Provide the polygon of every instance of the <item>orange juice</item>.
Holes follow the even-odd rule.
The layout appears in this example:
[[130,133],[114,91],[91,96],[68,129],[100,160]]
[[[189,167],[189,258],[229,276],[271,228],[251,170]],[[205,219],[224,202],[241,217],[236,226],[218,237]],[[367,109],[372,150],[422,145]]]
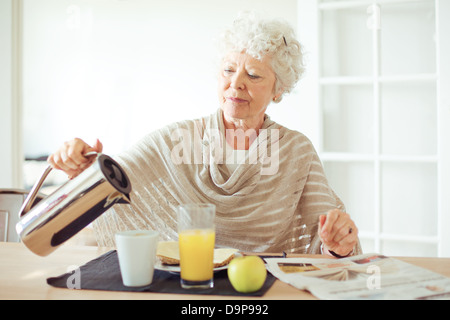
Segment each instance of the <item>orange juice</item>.
[[193,230],[186,230],[179,232],[179,244],[180,258],[181,278],[190,281],[205,281],[213,278],[213,260],[215,240],[215,231],[212,229],[195,229]]

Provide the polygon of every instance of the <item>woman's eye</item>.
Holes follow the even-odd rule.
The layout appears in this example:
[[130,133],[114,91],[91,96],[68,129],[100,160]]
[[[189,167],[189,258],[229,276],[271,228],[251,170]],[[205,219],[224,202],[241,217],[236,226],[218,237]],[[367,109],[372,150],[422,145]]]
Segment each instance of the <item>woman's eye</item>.
[[260,78],[260,76],[252,74],[248,74],[251,79],[256,79]]

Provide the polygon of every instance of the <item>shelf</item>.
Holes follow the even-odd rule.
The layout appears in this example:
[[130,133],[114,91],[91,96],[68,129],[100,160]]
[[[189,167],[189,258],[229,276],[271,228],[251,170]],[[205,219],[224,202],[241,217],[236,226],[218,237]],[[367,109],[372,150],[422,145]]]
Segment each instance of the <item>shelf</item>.
[[389,75],[376,77],[370,76],[355,76],[333,77],[325,77],[319,78],[319,83],[322,85],[364,85],[373,84],[374,82],[383,83],[393,83],[416,82],[422,82],[437,81],[437,75],[433,73],[429,74],[422,74],[400,75]]
[[357,85],[372,84],[374,80],[374,78],[370,76],[346,76],[342,77],[325,77],[319,78],[319,83],[322,85]]
[[382,5],[401,4],[405,4],[425,2],[432,2],[435,0],[347,0],[349,1],[330,2],[326,2],[319,4],[319,10],[331,10],[348,9],[362,7],[368,7],[374,5]]
[[440,239],[436,236],[424,236],[410,235],[388,234],[384,233],[376,234],[372,232],[359,231],[358,235],[360,239],[372,240],[377,239],[384,240],[397,241],[414,242],[421,243],[438,244]]
[[318,154],[322,161],[349,162],[371,162],[375,161],[388,162],[416,163],[437,163],[438,159],[437,155],[425,155],[421,156],[413,155],[383,155],[363,154],[353,153],[331,152],[323,152]]
[[[365,240],[366,244],[378,252],[395,252],[417,254],[441,254],[449,250],[445,228],[448,224],[442,207],[447,189],[442,190],[444,168],[442,143],[445,139],[442,130],[445,116],[441,107],[443,88],[442,50],[447,44],[443,41],[440,23],[447,21],[448,5],[444,8],[442,4],[447,1],[423,0],[320,0],[317,5],[319,62],[317,66],[318,76],[320,147],[318,152],[331,185],[341,198],[361,229],[360,238]],[[412,244],[408,249],[402,242]]]

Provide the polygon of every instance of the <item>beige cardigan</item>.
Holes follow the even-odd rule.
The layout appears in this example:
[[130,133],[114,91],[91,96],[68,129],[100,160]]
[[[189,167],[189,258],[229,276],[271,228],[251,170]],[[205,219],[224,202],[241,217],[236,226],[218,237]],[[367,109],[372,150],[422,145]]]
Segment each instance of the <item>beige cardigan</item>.
[[[256,141],[252,143],[245,161],[231,173],[223,162],[226,157],[222,113],[220,109],[211,115],[200,119],[178,122],[147,135],[132,148],[115,158],[127,172],[132,184],[131,205],[116,205],[93,223],[99,245],[114,246],[114,233],[120,230],[133,229],[151,229],[160,231],[160,240],[177,240],[176,207],[182,203],[212,203],[216,205],[216,245],[236,248],[243,251],[276,252],[320,253],[320,239],[317,234],[319,216],[334,208],[344,210],[344,206],[328,184],[320,161],[311,143],[303,134],[286,128],[274,122],[267,116]],[[362,252],[358,244],[355,253]]]

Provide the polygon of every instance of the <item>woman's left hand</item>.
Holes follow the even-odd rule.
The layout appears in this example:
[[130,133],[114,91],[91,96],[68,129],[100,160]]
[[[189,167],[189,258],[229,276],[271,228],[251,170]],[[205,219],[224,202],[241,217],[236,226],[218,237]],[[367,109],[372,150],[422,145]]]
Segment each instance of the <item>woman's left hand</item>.
[[327,215],[320,215],[319,220],[319,235],[324,246],[324,254],[327,250],[332,251],[341,256],[347,256],[353,251],[357,243],[358,239],[357,235],[358,231],[357,227],[348,214],[338,209],[334,209],[329,211]]

